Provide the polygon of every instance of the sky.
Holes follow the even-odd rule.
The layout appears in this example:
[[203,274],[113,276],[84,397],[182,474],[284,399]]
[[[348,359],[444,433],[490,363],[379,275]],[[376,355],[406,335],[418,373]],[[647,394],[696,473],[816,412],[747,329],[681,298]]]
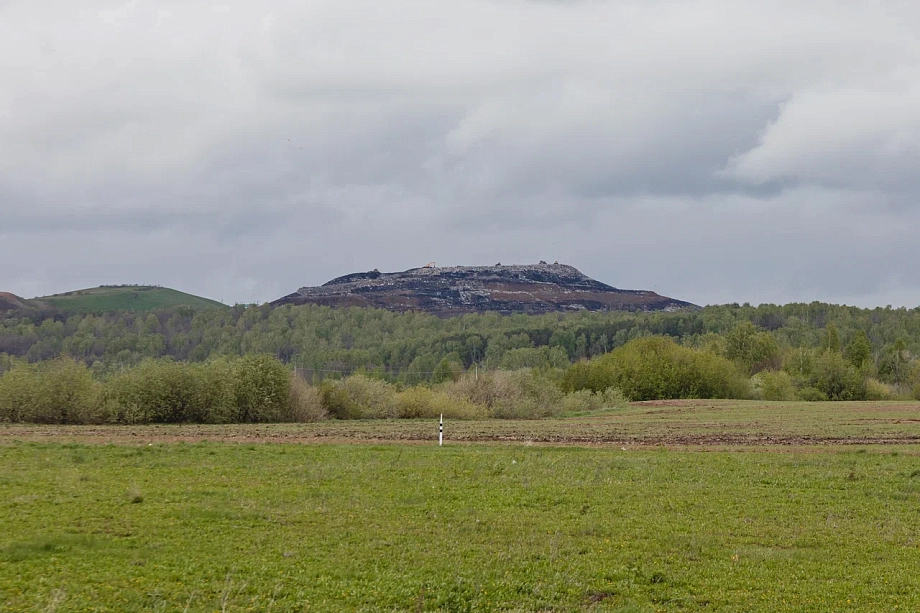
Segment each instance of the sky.
[[480,265],[560,261],[614,287],[649,290],[698,304],[821,301],[867,306],[919,306],[920,300],[920,14],[913,1],[812,1],[390,0],[63,1],[0,0],[0,290],[30,297],[105,284],[158,284],[232,303],[264,302],[352,271],[398,271],[424,265]]

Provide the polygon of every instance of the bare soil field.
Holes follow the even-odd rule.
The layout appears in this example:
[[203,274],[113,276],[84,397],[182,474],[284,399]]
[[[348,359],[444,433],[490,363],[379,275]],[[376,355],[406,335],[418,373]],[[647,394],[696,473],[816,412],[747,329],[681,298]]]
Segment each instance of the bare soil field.
[[[694,400],[635,403],[626,408],[567,418],[536,420],[458,420],[445,423],[445,443],[485,443],[639,447],[649,446],[715,448],[776,447],[791,448],[849,445],[920,445],[920,403],[888,402],[814,403],[792,403]],[[16,441],[50,441],[98,444],[147,444],[161,442],[312,443],[379,443],[428,444],[437,440],[437,422],[430,420],[329,421],[306,424],[202,425],[197,424],[60,426],[25,424],[0,424],[0,444]]]

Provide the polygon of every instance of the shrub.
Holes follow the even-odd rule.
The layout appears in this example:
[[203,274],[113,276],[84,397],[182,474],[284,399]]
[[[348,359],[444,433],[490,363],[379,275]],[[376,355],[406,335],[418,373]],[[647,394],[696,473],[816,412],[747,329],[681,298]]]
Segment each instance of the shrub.
[[290,371],[278,360],[272,356],[264,354],[252,354],[244,357],[234,363],[232,393],[236,414],[236,421],[240,423],[249,423],[281,421],[289,407],[291,382]]
[[202,398],[205,405],[205,421],[209,423],[232,423],[236,417],[237,413],[235,402],[234,385],[236,359],[218,358],[204,364],[200,374],[204,382],[204,386]]
[[752,377],[752,386],[754,390],[755,397],[765,400],[772,401],[783,401],[794,400],[796,397],[796,390],[792,378],[788,373],[781,371],[763,371]]
[[866,391],[865,396],[865,400],[878,401],[893,400],[897,395],[890,386],[874,378],[870,378],[865,380],[865,387]]
[[45,363],[34,372],[33,382],[35,386],[30,409],[24,420],[39,423],[75,424],[96,422],[100,420],[101,388],[85,365],[70,358],[64,357]]
[[474,404],[464,399],[452,397],[444,392],[422,387],[412,387],[396,394],[395,403],[398,417],[410,419],[415,418],[437,418],[441,415],[453,419],[468,419],[485,417],[486,412],[485,408]]
[[347,391],[338,382],[328,381],[324,381],[320,387],[320,396],[323,407],[329,416],[336,419],[356,419],[360,418],[360,410],[357,405],[353,402]]
[[616,388],[608,388],[603,393],[603,408],[624,408],[628,406],[629,400],[622,392],[622,391]]
[[866,385],[865,380],[859,373],[843,356],[839,351],[828,351],[822,353],[816,360],[811,380],[812,386],[819,390],[830,400],[862,400],[866,398]]
[[603,407],[603,394],[597,394],[586,389],[584,389],[566,394],[563,398],[561,403],[562,411],[566,413],[573,413],[595,411]]
[[39,386],[37,374],[34,367],[26,364],[17,364],[0,377],[0,421],[15,422],[29,421],[34,410],[36,399],[36,392]]
[[720,356],[683,347],[666,337],[646,337],[634,340],[606,355],[591,361],[573,365],[563,377],[562,386],[569,391],[588,389],[599,392],[611,387],[617,388],[630,400],[644,400],[690,398],[745,398],[749,396],[749,382],[733,363]]
[[622,393],[618,390],[614,388],[610,388],[600,393],[595,393],[585,389],[569,393],[564,396],[561,403],[562,411],[566,413],[575,413],[595,411],[603,409],[618,408],[625,407],[628,403]]
[[827,401],[828,399],[827,395],[822,391],[814,387],[805,387],[797,391],[797,398],[802,401],[812,402],[821,401]]
[[467,373],[462,379],[445,387],[445,392],[454,398],[461,399],[486,408],[490,417],[528,419],[546,417],[559,414],[564,410],[562,406],[563,394],[559,387],[549,379],[539,375],[532,370],[520,370],[516,371],[497,371],[479,374],[478,378]]
[[396,417],[398,412],[395,403],[396,387],[384,381],[367,377],[362,375],[355,375],[345,379],[324,383],[321,389],[322,403],[329,415],[339,419],[382,419]]
[[108,421],[120,423],[231,423],[237,418],[233,394],[235,372],[234,363],[226,360],[217,360],[204,364],[173,362],[169,360],[148,360],[110,379],[105,385],[106,397],[104,409]]
[[221,421],[213,419],[209,390],[209,382],[204,374],[204,365],[157,360],[148,360],[111,380],[106,386],[107,398],[115,403],[106,407],[110,420],[125,423],[171,423]]
[[322,395],[319,389],[309,385],[298,376],[294,375],[291,382],[289,405],[286,417],[286,421],[301,423],[319,421],[326,418],[327,413],[322,401]]

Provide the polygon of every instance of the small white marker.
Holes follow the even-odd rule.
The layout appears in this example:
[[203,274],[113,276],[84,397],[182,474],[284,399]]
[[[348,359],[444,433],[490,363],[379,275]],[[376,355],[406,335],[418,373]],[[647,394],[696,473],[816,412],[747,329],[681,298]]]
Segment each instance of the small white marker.
[[440,415],[439,430],[439,446],[443,446],[443,414]]

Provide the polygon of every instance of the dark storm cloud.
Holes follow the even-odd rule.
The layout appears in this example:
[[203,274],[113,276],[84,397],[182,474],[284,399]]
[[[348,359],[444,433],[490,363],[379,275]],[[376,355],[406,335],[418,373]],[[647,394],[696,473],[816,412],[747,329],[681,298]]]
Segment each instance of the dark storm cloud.
[[912,264],[920,254],[912,235],[920,226],[920,113],[920,15],[903,1],[870,6],[832,2],[530,2],[511,0],[452,2],[225,2],[219,7],[197,2],[87,0],[82,3],[0,3],[0,237],[5,255],[0,288],[28,296],[105,283],[158,283],[232,302],[266,300],[353,270],[396,270],[435,261],[441,264],[560,260],[618,287],[646,288],[695,302],[823,300],[876,304],[920,304],[920,275]]

